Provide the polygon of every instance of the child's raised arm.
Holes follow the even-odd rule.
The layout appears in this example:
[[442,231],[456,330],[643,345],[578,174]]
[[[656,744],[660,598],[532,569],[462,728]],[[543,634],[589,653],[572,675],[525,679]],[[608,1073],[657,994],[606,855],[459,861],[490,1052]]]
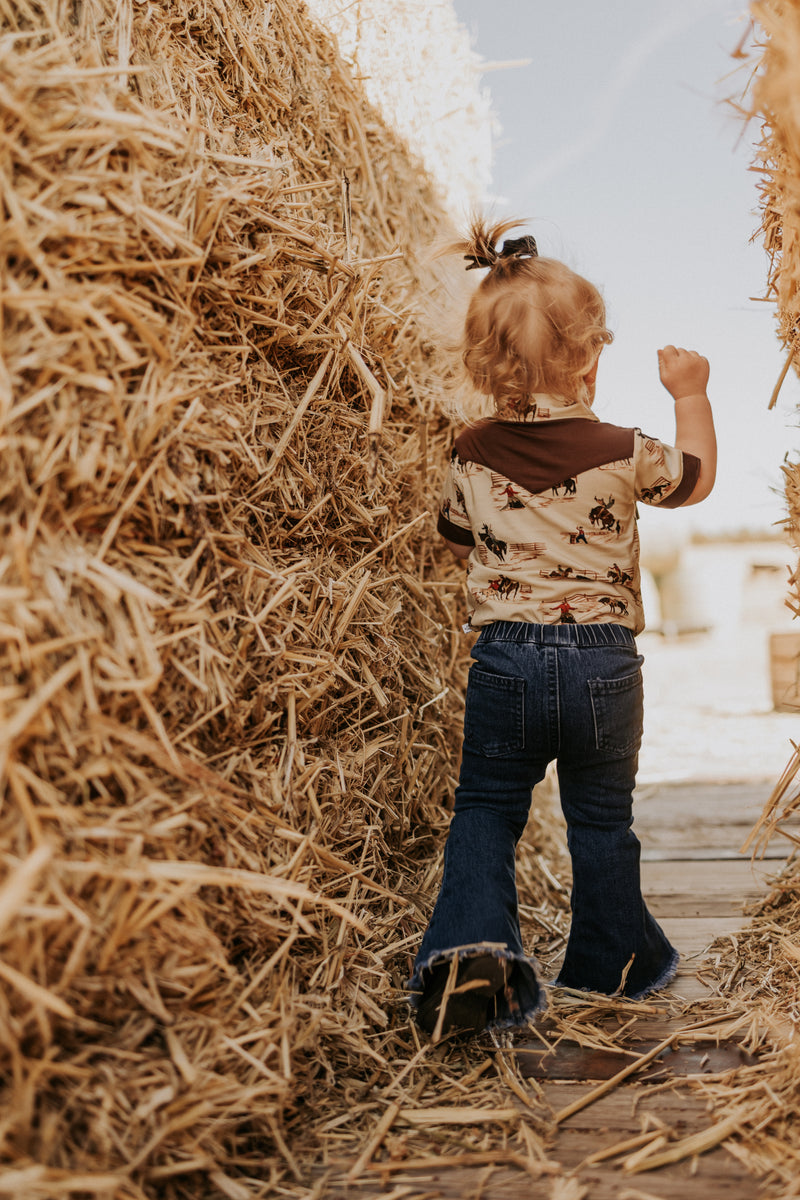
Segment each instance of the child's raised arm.
[[706,498],[712,490],[716,474],[716,442],[712,410],[706,392],[709,376],[709,363],[699,353],[669,345],[658,351],[659,372],[662,383],[674,398],[676,425],[675,445],[680,449],[696,456],[701,464],[698,480],[690,496],[683,502],[683,506],[696,504]]

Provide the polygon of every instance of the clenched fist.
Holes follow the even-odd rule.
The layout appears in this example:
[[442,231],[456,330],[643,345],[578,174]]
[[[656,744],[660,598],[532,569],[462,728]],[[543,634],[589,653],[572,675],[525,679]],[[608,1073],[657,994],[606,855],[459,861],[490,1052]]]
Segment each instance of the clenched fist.
[[658,351],[659,371],[661,382],[675,400],[690,395],[705,395],[710,373],[708,360],[697,352],[669,345]]

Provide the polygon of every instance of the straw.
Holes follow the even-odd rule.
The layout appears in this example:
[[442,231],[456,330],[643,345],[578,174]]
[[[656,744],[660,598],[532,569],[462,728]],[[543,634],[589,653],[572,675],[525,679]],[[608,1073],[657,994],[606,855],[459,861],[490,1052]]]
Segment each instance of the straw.
[[[460,568],[436,544],[431,516],[454,430],[436,407],[459,368],[429,313],[456,284],[428,248],[452,232],[438,192],[407,147],[372,108],[331,40],[293,0],[134,3],[130,0],[0,0],[0,200],[6,217],[0,247],[0,418],[2,425],[0,600],[3,807],[0,909],[6,1193],[180,1200],[198,1195],[307,1197],[323,1173],[392,1161],[401,1143],[418,1162],[442,1152],[479,1164],[484,1121],[514,1137],[517,1168],[539,1176],[546,1156],[538,1125],[521,1130],[514,1103],[525,1090],[498,1081],[485,1048],[425,1047],[410,1022],[402,986],[432,906],[457,765],[468,654]],[[520,884],[532,914],[524,926],[532,950],[558,951],[566,920],[565,884],[551,817],[538,816],[520,853]]]

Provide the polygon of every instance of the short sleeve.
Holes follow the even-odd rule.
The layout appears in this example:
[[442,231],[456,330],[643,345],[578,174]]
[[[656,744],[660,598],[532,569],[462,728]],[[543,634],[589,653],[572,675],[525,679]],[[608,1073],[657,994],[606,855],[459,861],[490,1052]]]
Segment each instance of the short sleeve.
[[462,488],[459,483],[458,473],[456,469],[457,459],[452,458],[442,488],[437,527],[438,532],[446,539],[456,544],[466,546],[474,546],[475,542]]
[[634,449],[635,489],[636,499],[648,504],[665,508],[678,508],[688,499],[695,487],[700,471],[700,460],[695,456],[645,435],[638,428],[635,432]]

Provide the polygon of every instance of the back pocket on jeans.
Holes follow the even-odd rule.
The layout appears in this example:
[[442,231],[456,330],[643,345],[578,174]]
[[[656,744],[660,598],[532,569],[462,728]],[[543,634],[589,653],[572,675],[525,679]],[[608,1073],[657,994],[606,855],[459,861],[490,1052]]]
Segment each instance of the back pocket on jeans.
[[643,729],[643,685],[641,670],[616,680],[588,680],[594,720],[596,748],[618,757],[625,757],[637,751],[640,745]]
[[524,679],[493,674],[473,665],[469,672],[464,725],[465,747],[472,752],[492,757],[498,757],[523,750],[525,742],[524,723],[524,703],[525,683]]

